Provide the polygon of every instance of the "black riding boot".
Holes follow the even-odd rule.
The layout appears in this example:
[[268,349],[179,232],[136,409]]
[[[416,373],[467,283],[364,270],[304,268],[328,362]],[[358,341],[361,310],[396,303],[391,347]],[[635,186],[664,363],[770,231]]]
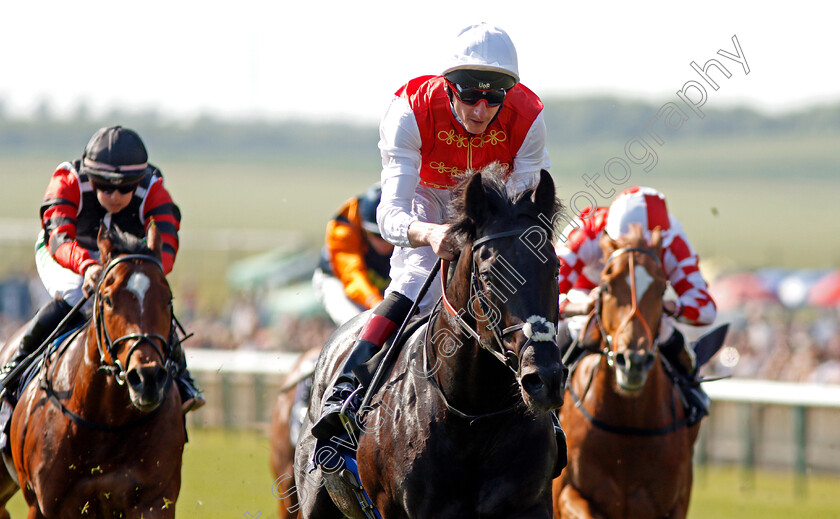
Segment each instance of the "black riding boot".
[[172,351],[172,359],[176,366],[176,372],[175,381],[181,398],[183,414],[199,408],[205,405],[206,401],[197,385],[189,372],[187,367],[185,354],[180,342],[177,342]]
[[698,370],[695,364],[693,351],[690,351],[681,332],[675,329],[671,336],[659,346],[660,351],[673,368],[674,374],[685,398],[689,411],[694,416],[689,416],[689,421],[695,423],[709,413],[710,398],[700,386],[698,378]]
[[12,370],[37,349],[69,312],[72,307],[63,300],[57,299],[52,299],[37,311],[36,315],[29,322],[15,354],[0,371],[0,380],[4,380]]
[[[312,435],[326,441],[345,432],[341,421],[340,414],[346,400],[355,394],[354,400],[348,407],[361,403],[361,384],[354,371],[378,353],[384,343],[397,329],[406,317],[413,303],[404,295],[394,292],[386,297],[369,316],[350,352],[343,362],[331,388],[327,389],[327,396],[324,401],[320,419],[312,426]],[[348,416],[357,410],[348,409]],[[354,415],[347,417],[355,421]]]

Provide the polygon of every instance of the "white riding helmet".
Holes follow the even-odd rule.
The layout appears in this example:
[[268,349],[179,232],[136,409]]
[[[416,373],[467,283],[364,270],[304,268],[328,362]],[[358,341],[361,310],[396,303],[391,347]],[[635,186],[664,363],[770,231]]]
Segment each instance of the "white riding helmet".
[[657,227],[664,231],[670,229],[670,218],[664,195],[654,188],[643,186],[634,186],[623,191],[618,195],[609,208],[605,230],[610,237],[615,240],[629,232],[631,224],[640,224],[645,237],[649,239],[650,231]]
[[500,28],[484,23],[470,26],[462,30],[456,38],[445,69],[441,75],[448,76],[454,71],[465,70],[496,72],[505,74],[512,77],[515,84],[519,82],[518,62],[516,50],[512,41],[508,34]]

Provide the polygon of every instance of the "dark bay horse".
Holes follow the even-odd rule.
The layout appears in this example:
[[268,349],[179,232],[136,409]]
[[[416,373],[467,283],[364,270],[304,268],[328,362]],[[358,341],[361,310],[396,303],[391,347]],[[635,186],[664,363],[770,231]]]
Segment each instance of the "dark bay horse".
[[93,300],[93,319],[47,358],[38,378],[27,386],[14,409],[10,434],[11,460],[3,453],[9,466],[13,461],[14,475],[1,470],[0,491],[5,518],[5,503],[19,485],[30,508],[28,518],[173,518],[181,482],[181,459],[186,436],[178,392],[171,375],[170,351],[176,334],[173,328],[172,297],[160,260],[162,239],[153,223],[146,238],[147,246],[139,239],[113,231],[100,230],[98,244],[104,269]]
[[[367,517],[400,518],[551,518],[551,480],[559,465],[565,465],[565,443],[558,447],[550,411],[562,405],[565,374],[554,339],[558,316],[557,259],[552,246],[553,218],[560,208],[550,174],[541,171],[539,184],[513,199],[507,195],[500,171],[491,167],[463,181],[455,193],[455,216],[450,231],[463,244],[456,264],[440,267],[446,294],[428,321],[408,338],[380,390],[363,413],[362,433],[358,437],[357,460],[361,483],[377,510]],[[318,363],[309,413],[296,449],[295,473],[302,518],[366,517],[346,480],[347,473],[325,462],[330,446],[318,450],[319,467],[311,467],[316,443],[310,432],[311,423],[317,418],[331,374],[352,343],[365,319],[361,316],[346,323],[327,343]]]
[[565,405],[561,411],[561,423],[567,434],[569,464],[554,484],[555,511],[558,518],[639,519],[680,519],[686,516],[692,483],[692,450],[699,431],[699,423],[689,426],[675,386],[663,368],[656,340],[663,311],[662,297],[667,283],[661,264],[661,236],[658,228],[653,232],[648,246],[639,227],[632,229],[629,238],[615,242],[604,233],[600,244],[605,256],[599,300],[587,328],[600,338],[601,350],[582,359],[570,378],[569,392],[576,405]]
[[297,416],[298,411],[307,411],[309,401],[308,392],[311,387],[315,364],[322,348],[319,346],[308,350],[301,355],[284,378],[281,389],[272,408],[269,433],[270,447],[270,466],[275,478],[273,489],[274,496],[278,501],[278,518],[283,519],[297,519],[299,504],[294,482],[294,467],[295,445],[299,434],[298,423],[301,418]]

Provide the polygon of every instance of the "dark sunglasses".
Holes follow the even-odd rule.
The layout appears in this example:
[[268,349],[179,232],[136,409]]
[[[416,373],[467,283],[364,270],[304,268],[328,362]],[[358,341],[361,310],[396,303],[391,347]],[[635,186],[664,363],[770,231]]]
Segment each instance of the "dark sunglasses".
[[506,90],[497,90],[463,89],[459,86],[451,82],[447,81],[450,87],[461,102],[467,105],[472,106],[483,100],[486,101],[489,107],[495,107],[501,105],[504,101],[506,94]]
[[110,194],[116,191],[122,194],[126,194],[131,193],[136,190],[138,184],[117,185],[98,183],[100,182],[92,182],[92,185],[95,190],[100,191],[106,194]]

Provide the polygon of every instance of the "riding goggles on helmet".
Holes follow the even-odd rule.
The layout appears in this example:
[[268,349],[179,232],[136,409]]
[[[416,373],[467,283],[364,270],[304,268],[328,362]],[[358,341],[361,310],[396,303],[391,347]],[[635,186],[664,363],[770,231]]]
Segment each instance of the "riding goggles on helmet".
[[505,89],[493,90],[487,90],[471,88],[463,88],[457,84],[447,80],[448,84],[454,93],[462,103],[472,106],[483,100],[486,101],[489,107],[495,107],[501,105],[504,101],[506,94]]

